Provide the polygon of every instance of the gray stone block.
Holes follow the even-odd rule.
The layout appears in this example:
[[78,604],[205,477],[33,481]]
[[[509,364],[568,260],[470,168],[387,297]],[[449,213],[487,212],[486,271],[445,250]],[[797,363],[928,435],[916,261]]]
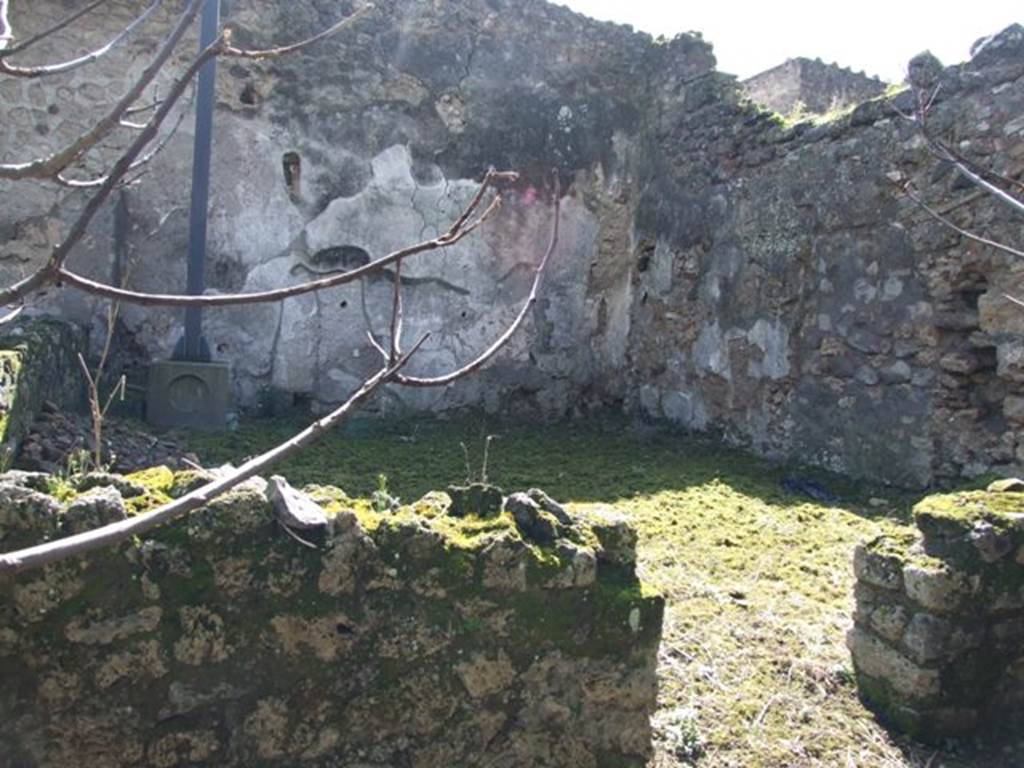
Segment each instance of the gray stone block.
[[225,428],[229,401],[230,385],[230,369],[226,363],[203,363],[180,361],[159,361],[150,365],[147,404],[147,420],[156,427],[187,427],[212,430]]

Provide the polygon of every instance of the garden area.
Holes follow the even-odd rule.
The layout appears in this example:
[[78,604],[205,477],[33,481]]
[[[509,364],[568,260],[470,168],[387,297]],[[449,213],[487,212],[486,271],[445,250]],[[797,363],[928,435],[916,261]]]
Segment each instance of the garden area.
[[[486,479],[504,488],[539,487],[574,510],[609,504],[626,513],[639,535],[638,555],[640,578],[666,596],[664,631],[659,656],[659,710],[655,718],[656,768],[691,765],[744,768],[788,766],[858,766],[886,768],[972,768],[1019,765],[1024,758],[1024,739],[1010,727],[941,749],[919,745],[886,729],[859,701],[845,637],[853,607],[853,546],[881,534],[908,530],[911,508],[920,496],[760,459],[706,437],[690,436],[610,417],[549,425],[513,425],[482,417],[451,420],[394,421],[356,420],[281,468],[294,485],[329,483],[366,500],[382,488],[406,504],[443,485],[478,479],[490,435]],[[246,422],[236,431],[219,435],[192,434],[188,443],[210,465],[256,453],[286,436],[293,424],[278,422]],[[796,486],[835,497],[823,502],[789,490]]]

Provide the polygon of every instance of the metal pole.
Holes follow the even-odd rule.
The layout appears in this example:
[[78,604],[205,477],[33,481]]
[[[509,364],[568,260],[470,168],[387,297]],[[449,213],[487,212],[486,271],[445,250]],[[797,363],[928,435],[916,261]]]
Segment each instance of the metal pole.
[[[196,115],[187,272],[187,294],[201,295],[205,288],[205,267],[214,102],[215,96],[216,56],[203,65],[199,73],[196,106]],[[184,334],[175,351],[174,359],[208,363],[211,358],[209,347],[202,335],[201,307],[187,307],[185,311]],[[206,0],[202,13],[200,36],[200,52],[217,39],[220,22],[220,0]]]

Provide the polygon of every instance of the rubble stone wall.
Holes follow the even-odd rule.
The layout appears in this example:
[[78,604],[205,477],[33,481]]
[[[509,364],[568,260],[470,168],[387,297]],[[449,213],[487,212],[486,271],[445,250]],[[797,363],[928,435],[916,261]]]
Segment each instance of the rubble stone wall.
[[[385,410],[445,410],[468,406],[548,418],[603,407],[622,408],[693,429],[712,429],[768,455],[797,457],[846,473],[912,486],[991,470],[1014,473],[1024,465],[1021,313],[1003,297],[1022,286],[1020,261],[957,236],[916,207],[900,191],[907,182],[962,225],[1019,245],[1020,221],[933,159],[904,113],[914,105],[910,92],[869,101],[831,123],[789,125],[745,102],[735,79],[717,72],[710,44],[693,35],[660,41],[541,2],[381,0],[359,25],[298,55],[272,62],[224,61],[220,71],[207,274],[211,291],[260,290],[339,270],[444,231],[489,164],[524,172],[501,212],[482,232],[447,251],[407,263],[406,331],[433,333],[414,363],[418,374],[441,374],[485,348],[518,310],[550,224],[550,168],[559,168],[564,188],[562,237],[540,298],[522,330],[486,370],[445,390],[388,389],[375,406]],[[217,357],[231,363],[238,406],[253,407],[275,392],[322,409],[340,401],[378,362],[364,332],[385,322],[393,275],[286,302],[206,312],[205,332]],[[73,266],[103,280],[122,275],[135,288],[165,291],[183,288],[191,128],[187,119],[145,178],[120,201],[128,224],[118,229],[112,205],[71,259]],[[1024,154],[1024,30],[1013,26],[979,49],[971,61],[934,74],[940,86],[931,129],[982,164],[1018,179]],[[154,21],[116,58],[68,78],[3,83],[0,153],[8,159],[53,148],[145,65],[162,27]],[[0,279],[25,273],[61,235],[50,211],[62,199],[74,210],[82,195],[40,185],[0,185],[9,204],[0,215]],[[279,3],[232,2],[229,17],[242,45],[299,39],[336,18],[313,0]],[[181,313],[124,307],[122,321],[143,357],[167,356],[180,334]],[[95,302],[61,288],[41,299],[36,308],[89,322],[100,316]],[[64,12],[60,1],[12,5],[15,32],[26,35]],[[123,0],[88,27],[97,40],[110,35],[140,4]],[[117,238],[134,270],[113,269]]]
[[[663,599],[636,580],[634,531],[612,513],[573,518],[542,494],[510,496],[507,508],[480,512],[452,505],[447,493],[432,494],[410,507],[379,512],[331,487],[308,488],[329,516],[327,530],[301,531],[305,545],[283,531],[265,497],[265,484],[255,479],[184,519],[123,547],[0,581],[0,767],[89,766],[341,766],[643,766],[649,755]],[[156,469],[128,476],[89,475],[69,481],[42,474],[12,473],[0,478],[0,548],[6,551],[62,533],[84,531],[181,494],[204,480],[196,473]]]
[[833,110],[845,108],[882,95],[888,86],[880,80],[839,66],[805,58],[795,58],[742,81],[744,94],[751,100],[783,115],[795,113],[825,114]]
[[1021,706],[1024,696],[1024,493],[974,492],[927,497],[913,511],[920,535],[882,537],[858,548],[854,557],[857,577],[855,625],[848,635],[861,697],[884,717],[919,738],[936,741],[968,733],[982,723],[998,717],[1005,706]]
[[63,322],[43,320],[34,320],[9,324],[0,336],[0,469],[8,469],[15,454],[28,434],[32,423],[46,402],[50,402],[59,407],[76,408],[84,403],[85,380],[77,355],[85,350],[86,339],[82,329]]

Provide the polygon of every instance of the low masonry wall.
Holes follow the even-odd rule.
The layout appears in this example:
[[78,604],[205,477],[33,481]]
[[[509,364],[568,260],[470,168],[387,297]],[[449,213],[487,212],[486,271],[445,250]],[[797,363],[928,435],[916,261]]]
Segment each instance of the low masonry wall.
[[[441,766],[643,766],[648,755],[663,601],[635,578],[635,534],[613,513],[573,517],[541,494],[515,495],[502,505],[474,512],[473,495],[435,493],[410,506],[387,511],[388,501],[356,502],[334,487],[307,488],[329,515],[326,530],[301,533],[315,548],[302,545],[281,529],[265,496],[265,483],[256,479],[179,522],[126,546],[0,582],[0,766],[336,766],[437,768]],[[47,475],[12,472],[0,477],[0,548],[5,550],[121,517],[192,489],[202,476],[160,469],[124,477],[94,475],[63,482]]]
[[879,538],[855,550],[855,568],[857,577],[855,626],[847,636],[862,698],[883,717],[922,740],[935,740],[972,731],[980,722],[1024,701],[1024,492],[1024,482],[1000,481],[985,491],[930,496],[915,507],[914,516],[919,533]]
[[85,332],[77,326],[57,320],[37,319],[13,324],[0,330],[0,470],[7,469],[33,421],[46,401],[50,401],[59,406],[75,407],[84,403],[84,380],[77,354],[86,348]]

